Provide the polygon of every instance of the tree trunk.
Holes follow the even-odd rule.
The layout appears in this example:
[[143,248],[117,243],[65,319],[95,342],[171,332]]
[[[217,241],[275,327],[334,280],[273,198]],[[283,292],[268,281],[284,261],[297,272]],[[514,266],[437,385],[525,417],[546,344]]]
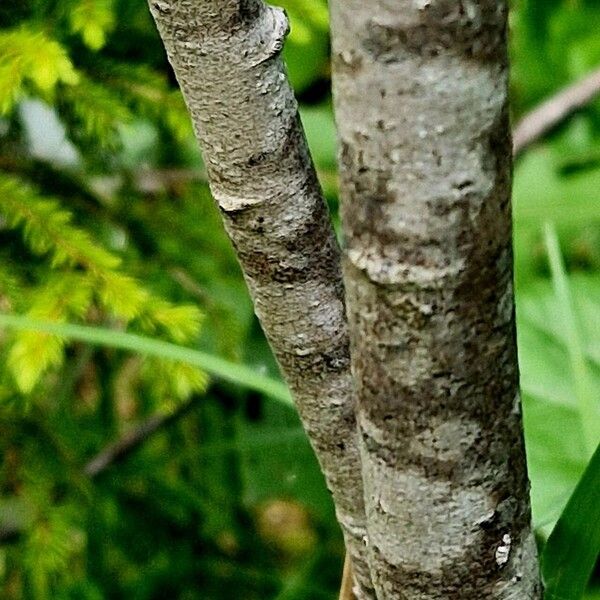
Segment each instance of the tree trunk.
[[513,305],[510,196],[511,186],[511,149],[507,105],[506,1],[502,0],[331,0],[335,107],[341,145],[340,163],[343,223],[346,242],[344,269],[352,346],[352,362],[358,393],[358,415],[372,577],[379,599],[535,600],[541,597],[535,544],[531,530],[528,485],[522,431]]
[[240,260],[259,318],[295,398],[301,416],[334,497],[337,513],[352,560],[359,598],[374,598],[366,559],[363,493],[355,422],[353,384],[349,367],[349,347],[338,246],[309,154],[294,99],[279,53],[289,26],[284,12],[256,0],[150,0],[150,7],[185,98],[204,157],[212,191]]

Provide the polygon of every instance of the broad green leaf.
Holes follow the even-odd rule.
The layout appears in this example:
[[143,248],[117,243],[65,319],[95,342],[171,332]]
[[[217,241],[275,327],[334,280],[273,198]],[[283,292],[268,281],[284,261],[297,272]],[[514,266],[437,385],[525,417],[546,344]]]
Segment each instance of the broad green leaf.
[[542,554],[542,572],[546,589],[545,600],[579,600],[583,594],[600,552],[600,504],[598,496],[600,488],[600,446],[598,446],[584,474],[550,536]]
[[523,393],[523,405],[529,475],[531,480],[531,497],[534,525],[538,535],[547,538],[582,474],[586,465],[586,452],[581,440],[581,430],[579,416],[576,411],[528,394]]
[[[576,411],[573,377],[568,360],[566,348],[554,333],[539,325],[537,320],[542,318],[557,319],[556,306],[550,286],[545,286],[545,293],[538,289],[529,290],[517,299],[519,356],[521,375],[521,386],[524,393],[543,400],[547,403]],[[541,310],[542,303],[549,297],[552,301],[552,311],[545,312]]]
[[538,227],[545,220],[555,221],[563,226],[567,224],[587,224],[592,220],[600,221],[600,206],[598,202],[600,195],[600,168],[590,169],[583,172],[570,175],[560,174],[560,162],[546,147],[528,152],[516,166],[513,197],[514,216],[517,229],[527,225]]
[[594,586],[587,590],[583,597],[583,600],[600,600],[600,587],[596,586]]

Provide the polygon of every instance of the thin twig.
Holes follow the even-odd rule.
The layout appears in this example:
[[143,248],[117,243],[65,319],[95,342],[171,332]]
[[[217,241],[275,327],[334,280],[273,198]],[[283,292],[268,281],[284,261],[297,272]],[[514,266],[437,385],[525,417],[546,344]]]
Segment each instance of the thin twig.
[[341,585],[339,597],[339,600],[356,600],[353,590],[353,584],[352,565],[348,554],[346,554],[344,562]]
[[207,182],[207,175],[204,168],[191,169],[187,168],[173,168],[171,169],[142,169],[133,173],[135,186],[141,193],[154,193],[176,189],[183,185],[194,182]]
[[144,442],[155,433],[187,414],[196,403],[196,398],[181,405],[170,413],[151,416],[137,427],[128,432],[115,442],[105,447],[89,461],[84,466],[83,473],[92,479],[96,478],[110,467],[126,458]]
[[582,108],[600,94],[600,69],[597,69],[584,78],[567,87],[523,117],[513,130],[513,152],[516,156],[573,113]]

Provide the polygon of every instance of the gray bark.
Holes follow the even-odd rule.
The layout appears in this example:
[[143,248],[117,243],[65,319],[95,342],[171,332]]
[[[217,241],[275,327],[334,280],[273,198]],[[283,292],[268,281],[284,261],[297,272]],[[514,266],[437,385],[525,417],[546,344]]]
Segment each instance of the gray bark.
[[354,409],[354,396],[338,246],[306,144],[293,95],[279,54],[289,26],[284,12],[257,0],[150,0],[150,7],[185,98],[206,163],[212,194],[218,203],[228,233],[234,245],[254,301],[257,314],[295,398],[302,419],[330,487],[353,565],[359,598],[373,598],[364,542],[366,531]]
[[513,305],[511,237],[511,149],[507,105],[506,1],[500,0],[331,0],[335,111],[341,145],[342,218],[346,243],[344,266],[354,374],[358,395],[357,418],[359,428],[372,576],[378,599],[532,600],[541,598],[536,552],[530,524],[530,510],[519,395]]

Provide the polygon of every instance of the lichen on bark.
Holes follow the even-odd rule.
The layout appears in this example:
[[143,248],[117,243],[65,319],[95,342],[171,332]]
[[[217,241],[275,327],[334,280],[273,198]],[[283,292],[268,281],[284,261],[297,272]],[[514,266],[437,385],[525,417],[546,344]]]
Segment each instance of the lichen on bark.
[[208,172],[211,188],[240,261],[259,318],[296,401],[303,422],[334,497],[336,510],[353,564],[358,599],[374,598],[365,553],[365,520],[354,408],[354,393],[349,360],[349,348],[339,250],[308,150],[298,115],[297,104],[287,79],[280,53],[289,26],[284,11],[257,0],[149,0],[150,7],[186,101]]
[[417,599],[475,599],[534,600],[541,598],[535,546],[530,526],[530,509],[519,397],[512,282],[511,221],[511,150],[507,104],[506,2],[502,0],[331,0],[334,100],[340,143],[342,218],[346,244],[344,266],[354,374],[358,393],[358,415],[371,567],[378,600]]

